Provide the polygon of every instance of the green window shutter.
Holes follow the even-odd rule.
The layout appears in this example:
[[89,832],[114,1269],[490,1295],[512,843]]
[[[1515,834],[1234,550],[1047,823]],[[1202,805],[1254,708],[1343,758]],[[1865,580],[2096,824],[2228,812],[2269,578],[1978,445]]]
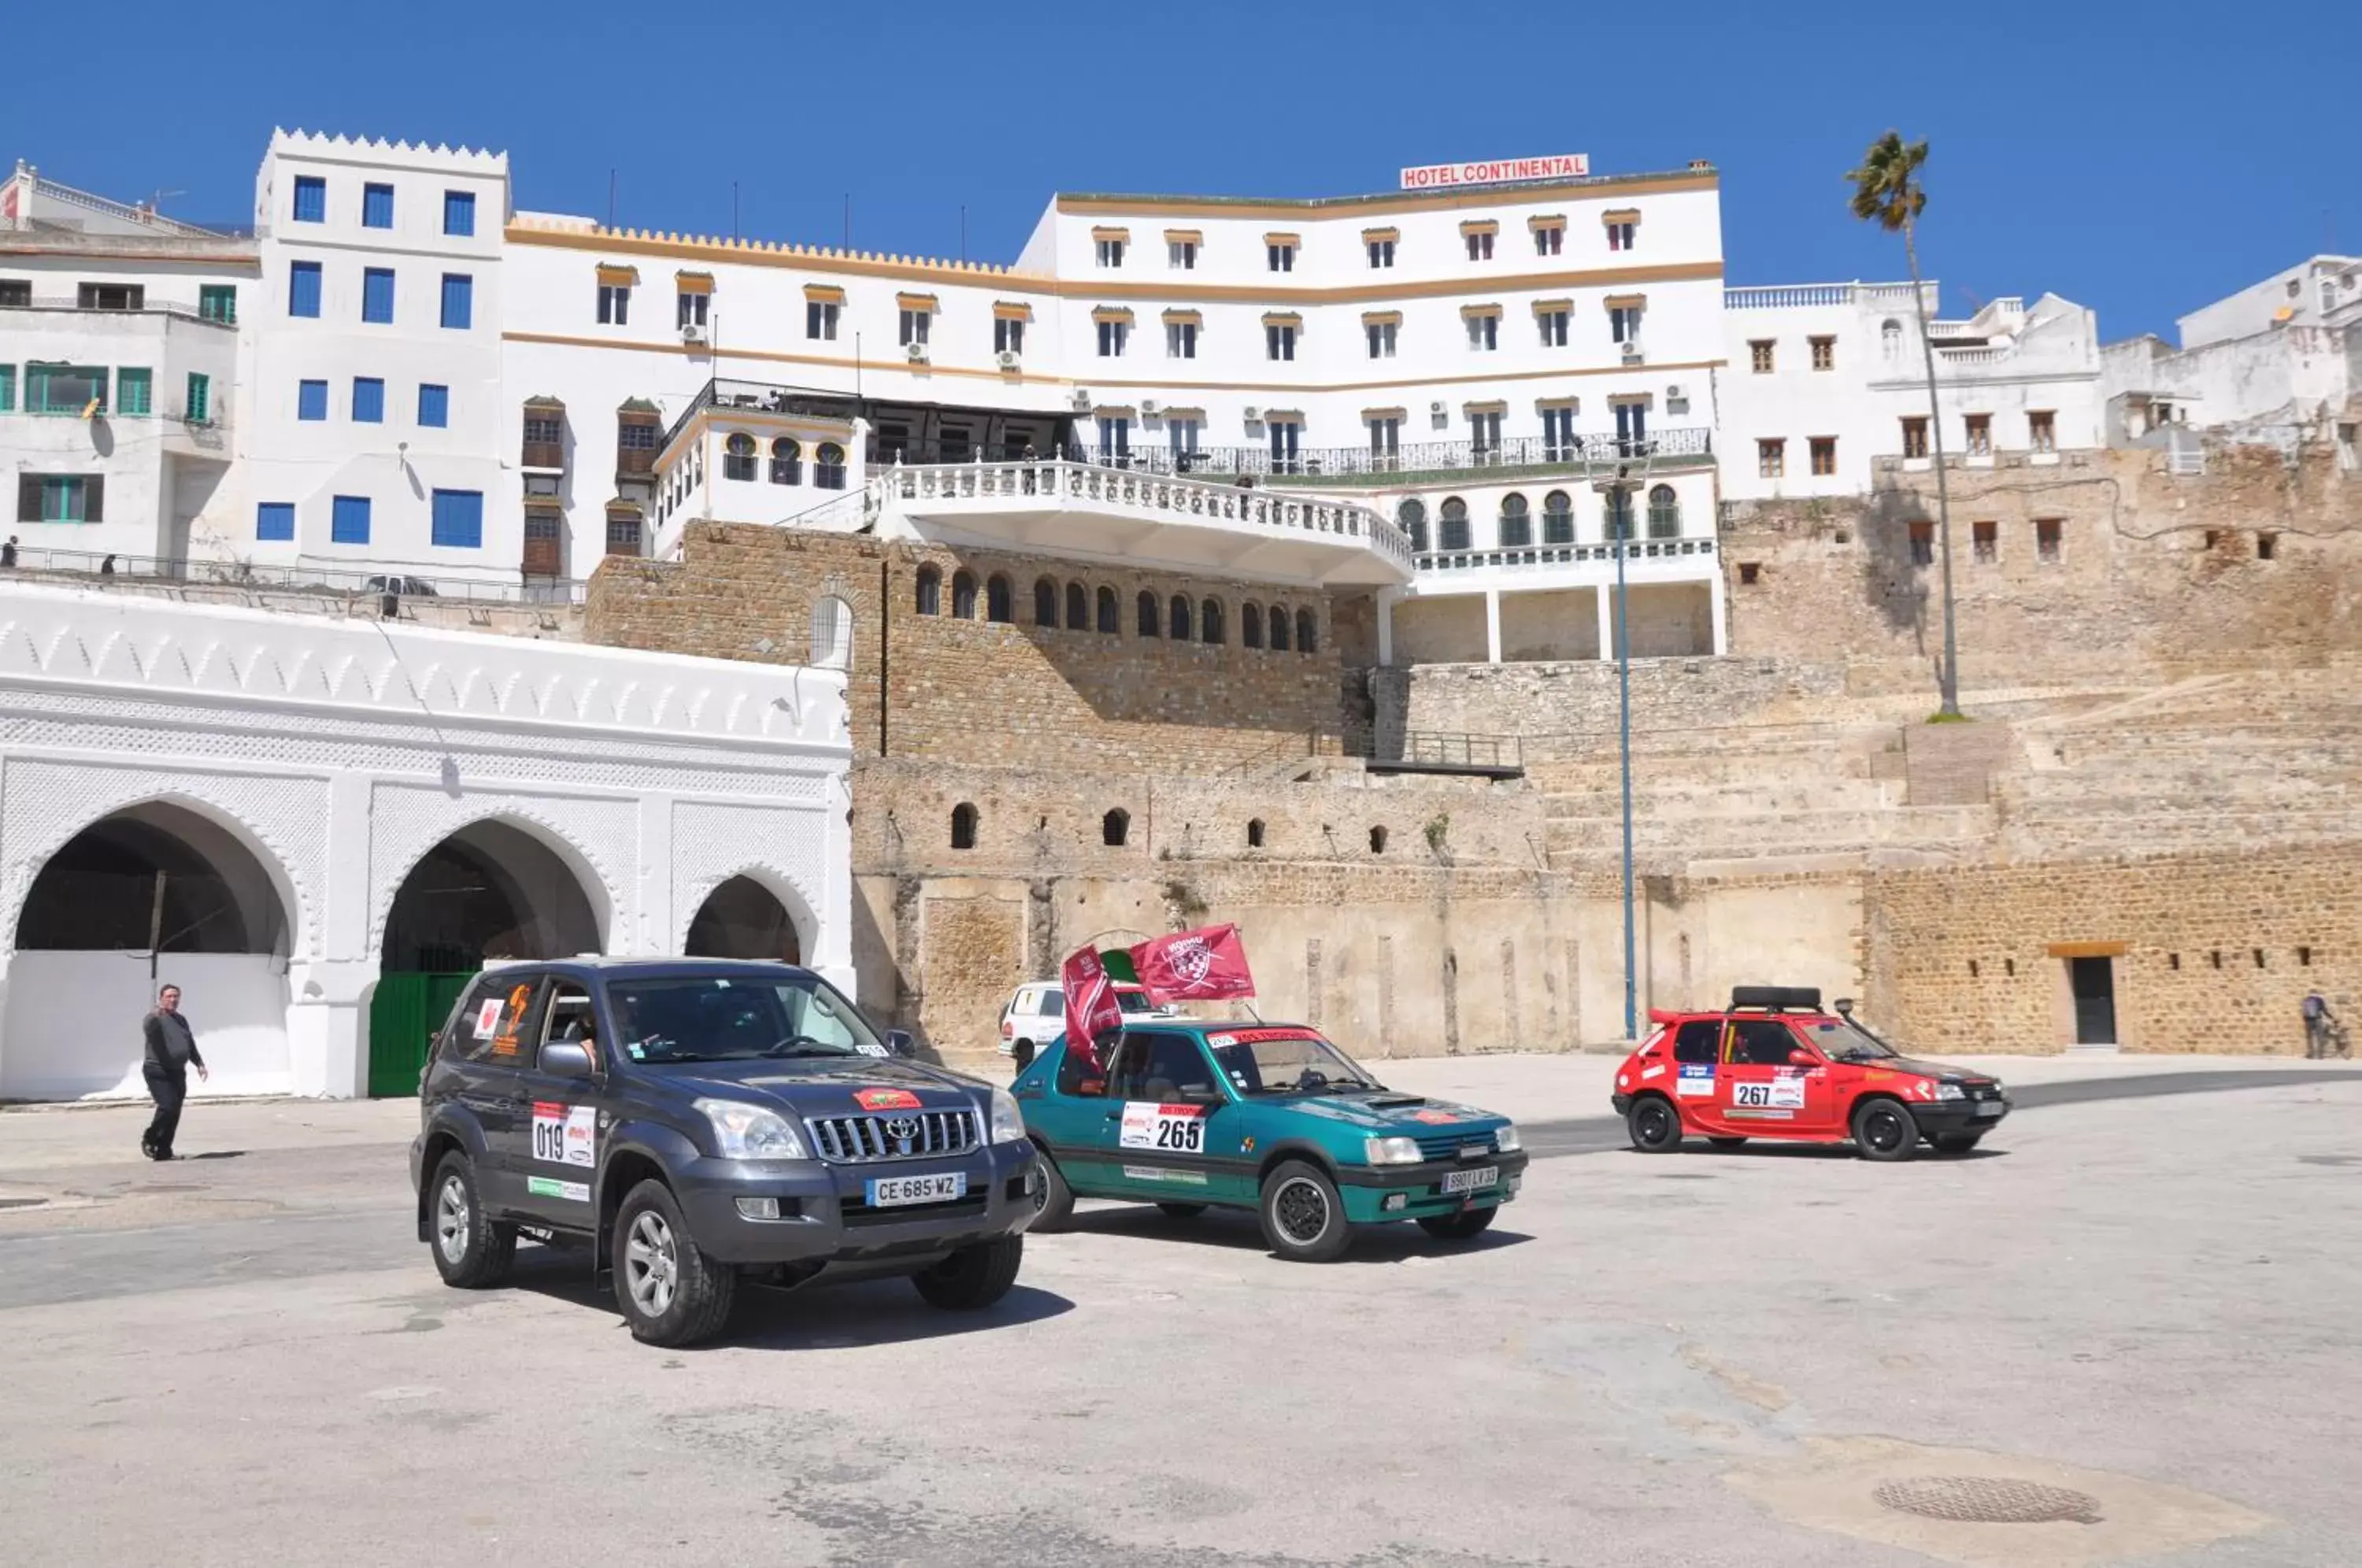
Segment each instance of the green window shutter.
[[125,415],[147,415],[152,414],[152,371],[145,368],[121,368],[116,374],[117,412]]
[[0,365],[0,413],[13,412],[16,406],[16,368],[12,365]]
[[204,424],[210,421],[209,395],[210,392],[209,377],[204,373],[192,372],[188,375],[185,418],[191,424]]

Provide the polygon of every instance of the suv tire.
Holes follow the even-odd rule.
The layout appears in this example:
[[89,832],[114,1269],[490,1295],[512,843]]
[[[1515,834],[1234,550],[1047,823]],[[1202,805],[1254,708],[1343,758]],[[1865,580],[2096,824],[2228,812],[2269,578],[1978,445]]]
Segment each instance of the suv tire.
[[1882,1163],[1899,1163],[1914,1157],[1920,1136],[1918,1127],[1909,1109],[1898,1100],[1882,1097],[1868,1099],[1858,1107],[1852,1118],[1851,1132],[1863,1157]]
[[490,1221],[485,1213],[471,1158],[462,1151],[452,1150],[438,1163],[430,1187],[429,1216],[432,1231],[431,1249],[438,1272],[447,1285],[458,1288],[478,1289],[498,1286],[506,1280],[513,1264],[518,1234],[514,1226]]
[[1023,1237],[1014,1233],[960,1248],[927,1269],[911,1276],[912,1285],[929,1304],[946,1310],[978,1310],[999,1302],[1013,1286],[1021,1263]]
[[1327,1262],[1340,1257],[1351,1244],[1352,1233],[1338,1187],[1324,1171],[1308,1162],[1291,1160],[1277,1165],[1264,1181],[1257,1210],[1265,1241],[1275,1254],[1289,1261]]
[[1074,1201],[1073,1194],[1053,1157],[1045,1151],[1037,1150],[1043,1180],[1037,1200],[1036,1216],[1030,1230],[1043,1233],[1051,1233],[1065,1229],[1071,1221]]
[[615,1218],[611,1254],[618,1307],[636,1341],[664,1347],[686,1347],[715,1336],[726,1324],[734,1298],[736,1274],[709,1260],[697,1247],[672,1192],[659,1180],[643,1179],[627,1193]]

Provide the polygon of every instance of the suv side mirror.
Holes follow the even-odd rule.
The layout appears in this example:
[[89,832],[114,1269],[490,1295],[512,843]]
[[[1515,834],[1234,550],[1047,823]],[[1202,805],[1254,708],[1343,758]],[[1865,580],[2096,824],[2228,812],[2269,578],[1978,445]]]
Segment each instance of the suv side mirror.
[[1790,1065],[1801,1067],[1814,1067],[1821,1065],[1820,1059],[1810,1051],[1799,1047],[1792,1050],[1788,1058]]
[[589,1051],[582,1043],[575,1041],[556,1041],[542,1045],[539,1057],[539,1071],[551,1076],[565,1078],[588,1078],[595,1076],[596,1068]]
[[912,1034],[905,1030],[895,1029],[887,1032],[885,1042],[889,1055],[893,1057],[907,1058],[915,1055],[915,1045]]

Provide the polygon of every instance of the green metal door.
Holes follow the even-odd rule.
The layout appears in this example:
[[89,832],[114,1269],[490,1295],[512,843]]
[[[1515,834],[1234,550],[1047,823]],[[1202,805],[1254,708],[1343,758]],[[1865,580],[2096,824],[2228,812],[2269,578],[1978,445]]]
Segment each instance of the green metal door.
[[370,1020],[368,1092],[373,1099],[416,1095],[431,1037],[440,1029],[474,974],[407,972],[382,974],[373,996]]

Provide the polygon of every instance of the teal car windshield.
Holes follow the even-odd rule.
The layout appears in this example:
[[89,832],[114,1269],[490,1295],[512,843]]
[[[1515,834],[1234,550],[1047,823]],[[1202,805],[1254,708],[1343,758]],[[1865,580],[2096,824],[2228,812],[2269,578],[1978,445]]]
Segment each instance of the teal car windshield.
[[1341,1089],[1375,1089],[1383,1087],[1325,1039],[1307,1028],[1277,1027],[1215,1031],[1205,1036],[1218,1064],[1236,1091],[1248,1097],[1324,1093]]

